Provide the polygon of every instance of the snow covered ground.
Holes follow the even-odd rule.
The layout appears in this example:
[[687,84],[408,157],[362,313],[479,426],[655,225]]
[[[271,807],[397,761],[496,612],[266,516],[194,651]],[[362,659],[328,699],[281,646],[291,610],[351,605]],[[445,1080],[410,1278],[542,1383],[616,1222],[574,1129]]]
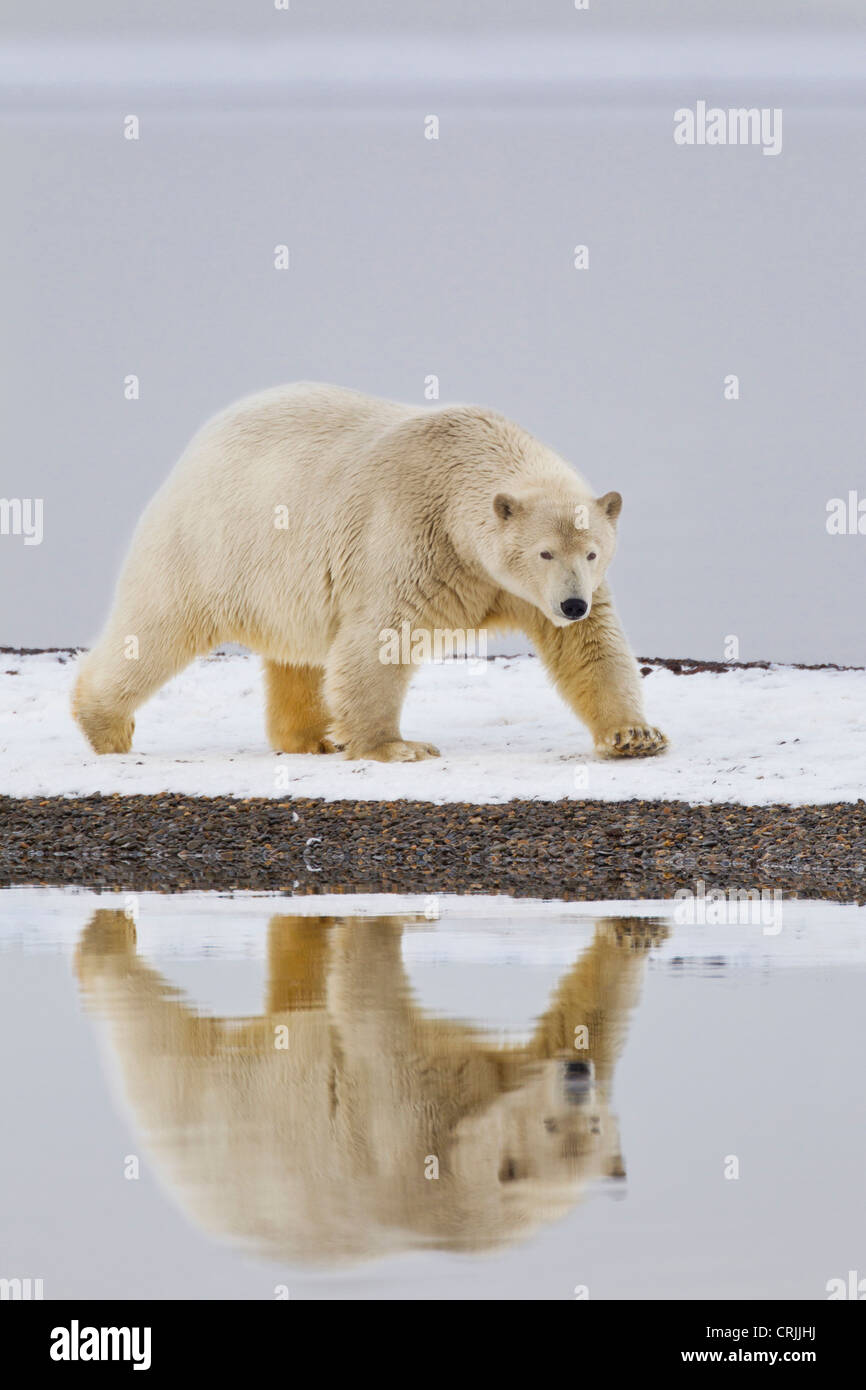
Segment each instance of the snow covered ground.
[[441,759],[398,765],[346,761],[339,755],[275,755],[265,739],[260,662],[250,655],[217,656],[194,664],[138,711],[133,749],[128,755],[95,757],[68,712],[76,659],[44,653],[30,656],[0,655],[0,792],[20,796],[174,792],[203,795],[266,796],[497,802],[512,798],[679,799],[692,802],[811,803],[856,800],[866,794],[866,671],[801,671],[784,667],[677,675],[659,667],[643,680],[648,719],[666,731],[673,746],[662,758],[609,762],[595,759],[589,735],[554,692],[537,658],[516,657],[476,663],[452,661],[419,668],[403,711],[403,736],[433,741],[442,751]]

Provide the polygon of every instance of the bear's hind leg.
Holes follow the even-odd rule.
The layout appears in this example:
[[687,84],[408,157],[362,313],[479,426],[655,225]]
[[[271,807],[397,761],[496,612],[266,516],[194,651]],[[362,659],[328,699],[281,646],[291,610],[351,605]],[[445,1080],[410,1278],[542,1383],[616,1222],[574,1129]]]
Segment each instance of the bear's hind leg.
[[333,921],[328,918],[276,914],[269,920],[267,940],[268,974],[265,1014],[270,1015],[305,1009],[317,1009],[325,1007]]
[[80,662],[72,698],[72,714],[97,754],[126,753],[130,750],[134,728],[134,710],[193,659],[196,650],[184,644],[173,645],[167,632],[160,632],[156,637],[127,635],[121,637],[113,627]]
[[323,672],[321,667],[282,664],[268,659],[264,661],[266,694],[266,725],[269,741],[277,751],[289,753],[327,753],[335,751],[335,744],[327,737],[329,718],[322,692]]
[[72,703],[73,716],[96,754],[125,753],[130,750],[135,726],[132,711],[125,700],[105,689],[100,690],[85,657],[74,688]]

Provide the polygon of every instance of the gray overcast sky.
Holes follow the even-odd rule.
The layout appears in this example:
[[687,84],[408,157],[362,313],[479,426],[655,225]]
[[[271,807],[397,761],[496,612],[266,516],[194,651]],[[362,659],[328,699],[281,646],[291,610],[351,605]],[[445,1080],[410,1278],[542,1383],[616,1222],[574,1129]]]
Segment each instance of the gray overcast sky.
[[[866,536],[827,534],[827,501],[866,493],[864,458],[866,66],[860,3],[618,3],[596,0],[587,14],[566,3],[329,4],[293,0],[290,15],[240,0],[137,4],[5,2],[0,28],[0,129],[4,174],[0,355],[0,495],[44,498],[44,541],[37,547],[0,535],[0,645],[87,644],[99,630],[136,517],[204,418],[246,392],[287,379],[322,379],[421,404],[427,374],[439,375],[442,400],[482,401],[512,416],[575,462],[602,490],[617,486],[627,499],[613,579],[628,630],[641,654],[719,657],[736,634],[742,658],[863,663]],[[758,148],[677,148],[672,113],[699,100],[784,109],[783,151],[767,159]],[[290,244],[293,270],[281,279],[273,269],[273,246]],[[435,110],[442,121],[439,141],[424,140],[424,115]],[[139,142],[121,137],[126,112],[142,116]],[[740,376],[740,400],[723,400],[726,374]],[[574,245],[590,246],[589,270],[573,268]],[[123,379],[140,377],[140,400],[124,401]]]
[[[60,6],[53,0],[4,0],[0,31],[28,36],[169,34],[227,33],[249,36],[258,30],[272,35],[273,0],[149,0],[78,0]],[[291,25],[295,32],[457,32],[475,28],[495,34],[509,28],[572,32],[575,21],[573,0],[422,0],[290,0]],[[862,31],[866,18],[861,0],[590,0],[590,11],[579,15],[579,22],[636,33],[678,28],[746,33],[772,27],[825,29],[837,26]]]

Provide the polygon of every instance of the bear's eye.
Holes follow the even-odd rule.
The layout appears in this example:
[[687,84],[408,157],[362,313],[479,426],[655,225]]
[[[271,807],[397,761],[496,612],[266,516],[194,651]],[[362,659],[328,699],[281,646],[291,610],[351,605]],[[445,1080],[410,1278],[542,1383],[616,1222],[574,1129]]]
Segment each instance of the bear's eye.
[[553,557],[551,552],[547,551],[542,551],[540,554],[540,558],[547,560],[551,560]]
[[591,561],[596,560],[597,556],[596,552],[590,552],[587,556],[587,560]]

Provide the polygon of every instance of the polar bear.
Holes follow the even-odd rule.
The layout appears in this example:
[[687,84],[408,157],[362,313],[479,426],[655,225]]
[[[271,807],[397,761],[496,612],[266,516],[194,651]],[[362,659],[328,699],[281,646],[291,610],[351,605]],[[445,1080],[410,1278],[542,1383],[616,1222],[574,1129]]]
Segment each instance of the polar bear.
[[301,383],[253,394],[214,418],[199,431],[138,522],[104,634],[81,663],[73,695],[73,713],[97,753],[125,753],[131,746],[134,710],[189,662],[227,640],[241,643],[264,656],[268,738],[283,753],[329,752],[340,746],[348,758],[406,762],[438,755],[431,743],[403,740],[399,716],[414,664],[386,659],[383,634],[409,630],[430,635],[518,629],[529,635],[561,694],[588,727],[602,756],[642,756],[661,752],[667,740],[644,716],[640,677],[606,585],[622,500],[616,491],[597,498],[587,483],[553,451],[498,413],[474,405],[418,409],[328,385]]
[[226,1019],[200,1010],[137,952],[135,927],[122,911],[98,909],[81,936],[75,962],[85,1005],[106,1027],[111,1066],[166,1187],[205,1230],[273,1258],[319,1262],[373,1258],[424,1247],[470,1252],[505,1246],[568,1212],[592,1183],[626,1176],[612,1096],[614,1073],[640,995],[648,953],[668,935],[664,922],[625,918],[599,919],[580,956],[564,973],[527,1040],[501,1044],[483,1027],[425,1010],[413,995],[401,952],[402,930],[426,919],[274,915],[268,926],[268,975],[263,1013]]

